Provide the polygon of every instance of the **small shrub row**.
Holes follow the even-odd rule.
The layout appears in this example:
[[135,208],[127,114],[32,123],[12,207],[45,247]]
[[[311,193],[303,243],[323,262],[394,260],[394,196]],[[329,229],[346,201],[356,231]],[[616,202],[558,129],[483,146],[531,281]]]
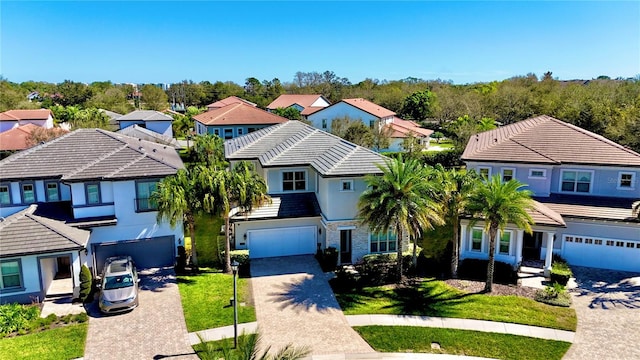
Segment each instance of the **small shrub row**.
[[320,249],[317,250],[315,257],[324,272],[330,272],[336,270],[337,266],[338,258],[338,250],[334,247],[328,247],[323,251]]
[[545,303],[551,305],[565,307],[569,307],[571,304],[571,298],[570,294],[566,291],[565,286],[558,283],[552,283],[552,285],[548,285],[543,289],[538,290],[535,295],[535,300],[539,302]]
[[11,335],[23,335],[51,328],[52,326],[65,324],[82,323],[88,321],[88,316],[86,313],[74,314],[69,314],[61,317],[51,314],[44,318],[39,317],[39,310],[37,306],[33,305],[23,305],[15,304],[6,304],[0,306],[0,337]]
[[[474,259],[464,259],[459,263],[458,274],[459,278],[478,281],[486,281],[487,277],[487,272],[488,260]],[[518,277],[517,272],[510,264],[498,261],[495,261],[494,266],[494,277],[493,281],[496,283],[505,284],[517,284]]]
[[550,279],[552,283],[557,283],[563,286],[566,286],[569,280],[573,275],[571,270],[568,264],[560,257],[556,257],[553,262],[550,274]]

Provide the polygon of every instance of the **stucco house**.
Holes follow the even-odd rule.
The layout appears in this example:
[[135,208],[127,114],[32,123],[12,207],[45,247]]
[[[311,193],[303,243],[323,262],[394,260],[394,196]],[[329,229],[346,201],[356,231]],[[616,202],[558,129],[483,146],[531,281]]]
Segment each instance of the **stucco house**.
[[207,111],[213,110],[224,107],[228,105],[240,103],[244,103],[251,106],[255,107],[258,105],[254,103],[236,96],[229,96],[229,97],[216,101],[208,105],[207,106]]
[[14,128],[28,124],[31,124],[48,129],[53,128],[54,124],[53,117],[53,113],[48,109],[36,109],[34,110],[10,110],[0,113],[0,133]]
[[133,125],[137,125],[160,134],[166,137],[173,138],[173,133],[172,126],[173,118],[170,116],[158,111],[150,110],[136,110],[125,115],[121,116],[116,119],[119,125],[119,131]]
[[373,129],[376,126],[382,126],[390,128],[391,139],[389,147],[380,151],[403,151],[402,146],[403,140],[409,136],[413,136],[426,148],[429,146],[430,136],[434,131],[422,128],[414,122],[401,119],[392,111],[365,99],[361,98],[354,98],[350,99],[344,99],[339,102],[317,111],[306,117],[311,122],[314,127],[326,131],[331,131],[332,122],[336,119],[347,117],[352,120],[359,120]]
[[298,110],[305,119],[311,114],[324,108],[330,105],[330,103],[324,96],[317,94],[282,94],[267,106],[267,110],[270,112],[278,108],[285,108],[292,107]]
[[[513,226],[508,226],[496,245],[496,259],[516,266],[525,260],[545,260],[545,272],[550,271],[552,253],[559,254],[572,265],[640,272],[640,223],[632,212],[633,203],[640,200],[640,154],[603,137],[557,119],[542,115],[472,136],[462,156],[468,168],[473,169],[487,177],[499,173],[504,182],[516,178],[535,194],[536,208],[531,214],[536,222],[532,236]],[[471,228],[469,219],[462,219],[461,242],[461,258],[487,258],[488,236],[482,230],[482,220]]]
[[200,135],[209,134],[216,135],[224,139],[229,139],[247,134],[266,127],[288,121],[288,119],[268,112],[250,105],[241,102],[232,104],[194,116],[196,134]]
[[[258,173],[265,179],[272,202],[249,213],[237,213],[232,217],[234,244],[236,249],[249,249],[251,258],[306,254],[313,254],[319,249],[334,247],[339,250],[341,264],[354,262],[371,253],[396,252],[398,241],[393,233],[371,234],[368,228],[357,219],[357,202],[366,187],[364,176],[368,174],[381,174],[380,169],[375,165],[384,163],[384,156],[297,121],[288,121],[225,142],[225,156],[232,163],[242,160],[250,161],[255,165]],[[404,238],[400,245],[406,248],[408,239]]]
[[[56,258],[55,272],[63,271],[72,279],[73,293],[77,295],[80,267],[85,263],[96,275],[101,271],[105,258],[116,255],[131,255],[139,268],[174,265],[177,247],[183,244],[183,228],[181,222],[174,229],[166,222],[156,222],[156,207],[150,200],[150,196],[159,181],[183,168],[183,163],[173,147],[154,143],[99,129],[79,129],[61,137],[13,155],[0,162],[0,215],[4,220],[0,225],[0,278],[5,276],[5,262],[13,277],[19,270],[19,279],[15,279],[9,284],[0,284],[0,302],[29,301],[29,297],[40,296],[47,291],[49,274],[52,270],[47,259]],[[43,226],[53,231],[42,231]]]

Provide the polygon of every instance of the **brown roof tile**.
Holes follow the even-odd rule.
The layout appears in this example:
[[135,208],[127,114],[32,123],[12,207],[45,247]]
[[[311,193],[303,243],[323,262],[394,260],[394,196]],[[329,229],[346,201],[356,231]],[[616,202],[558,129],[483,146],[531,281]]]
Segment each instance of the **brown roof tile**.
[[30,135],[33,130],[39,127],[39,126],[30,123],[25,125],[0,133],[0,151],[8,151],[23,150],[29,147],[27,143],[27,139]]
[[48,109],[33,109],[29,110],[10,110],[0,113],[0,121],[8,121],[31,120],[43,120],[47,119],[50,115],[53,116],[53,113]]
[[[548,197],[536,197],[535,200],[556,212],[560,214],[565,218],[593,219],[635,222],[637,218],[633,216],[633,207],[634,199],[630,198],[622,198],[591,196],[553,194]],[[639,234],[640,232],[640,223],[639,225]]]
[[433,133],[433,130],[422,128],[416,123],[412,121],[404,120],[398,117],[394,117],[393,121],[385,126],[392,128],[391,138],[405,138],[409,136],[409,134],[413,133],[413,135],[419,137],[423,136],[428,137]]
[[[324,96],[317,94],[283,94],[270,103],[267,107],[267,109],[286,108],[296,103],[306,109],[312,105],[319,98]],[[325,99],[328,103],[330,102]]]
[[239,103],[245,103],[252,106],[257,106],[257,104],[251,102],[241,98],[234,96],[229,96],[229,97],[219,100],[208,105],[207,104],[207,108],[211,109],[214,108],[220,108],[229,105]]
[[288,119],[252,106],[242,103],[236,103],[217,109],[211,110],[193,117],[197,121],[205,125],[271,125],[286,122]]
[[342,99],[342,101],[359,109],[366,112],[371,114],[379,118],[382,118],[396,115],[396,113],[372,102],[362,98],[353,98],[349,99]]
[[549,116],[542,115],[475,135],[471,137],[461,158],[466,161],[493,161],[527,163],[556,164],[572,164],[626,166],[640,166],[640,154],[637,153],[599,135],[580,128]]

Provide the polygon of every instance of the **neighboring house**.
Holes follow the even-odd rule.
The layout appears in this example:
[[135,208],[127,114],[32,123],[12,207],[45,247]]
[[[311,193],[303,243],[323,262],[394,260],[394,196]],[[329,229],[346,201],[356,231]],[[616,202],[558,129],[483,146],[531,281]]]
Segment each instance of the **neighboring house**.
[[22,125],[31,124],[48,129],[54,127],[53,114],[50,109],[38,109],[34,110],[10,110],[0,113],[0,133]]
[[282,94],[267,106],[267,110],[270,112],[278,108],[285,108],[292,107],[298,110],[304,118],[330,105],[330,103],[324,96],[313,94],[312,95],[302,94],[295,95],[291,94]]
[[[384,156],[297,121],[290,121],[225,141],[225,156],[232,164],[240,160],[250,161],[256,166],[258,174],[265,179],[272,203],[255,209],[250,213],[236,213],[232,218],[234,243],[236,249],[249,249],[251,258],[306,254],[314,254],[319,249],[334,247],[339,250],[339,263],[352,263],[371,253],[396,252],[397,240],[393,233],[371,234],[368,228],[357,219],[357,205],[361,194],[366,188],[365,175],[383,173],[376,165],[384,164]],[[406,237],[402,243],[403,248],[408,245]]]
[[36,101],[40,99],[40,95],[38,91],[31,91],[27,96],[27,98],[30,102],[36,100]]
[[[184,244],[182,222],[172,229],[168,222],[157,222],[155,207],[149,196],[163,178],[174,174],[184,166],[174,148],[99,129],[79,129],[61,137],[13,155],[0,162],[0,216],[6,219],[36,204],[32,215],[47,219],[46,224],[56,220],[74,228],[90,230],[90,236],[85,249],[79,253],[79,261],[72,253],[73,292],[77,293],[79,266],[86,263],[96,275],[100,272],[105,259],[110,256],[126,254],[133,257],[138,267],[142,268],[174,265],[177,246]],[[12,286],[6,287],[0,283],[0,295],[4,298],[23,298],[38,294],[37,289]],[[1,262],[17,260],[34,245],[28,241],[23,241],[21,249],[16,249],[15,255],[3,257]],[[32,266],[45,266],[18,260],[19,270],[24,277],[35,272]],[[11,241],[4,233],[0,244],[4,251],[5,241]]]
[[244,103],[251,106],[255,107],[258,105],[257,104],[235,96],[229,96],[229,97],[217,101],[208,105],[207,106],[207,111],[213,110],[224,107],[228,105],[240,103]]
[[411,135],[415,137],[427,148],[433,131],[421,128],[418,124],[397,117],[395,112],[362,98],[354,98],[352,99],[344,99],[339,102],[315,112],[307,117],[314,127],[326,131],[331,131],[332,122],[336,119],[339,119],[347,117],[352,120],[360,120],[366,125],[373,129],[375,125],[391,127],[391,139],[389,148],[381,150],[384,151],[402,151],[401,145],[404,139]]
[[196,131],[197,135],[210,134],[216,135],[224,139],[231,139],[276,124],[282,123],[288,121],[288,119],[268,112],[253,106],[242,103],[235,103],[194,116]]
[[171,137],[166,136],[142,127],[138,125],[132,125],[116,132],[127,136],[136,138],[160,144],[164,145],[168,145],[176,148],[180,147],[177,140]]
[[132,125],[137,125],[168,137],[173,138],[172,123],[174,119],[170,116],[154,110],[136,110],[118,118],[117,121],[119,125],[119,130],[124,129]]
[[103,113],[109,117],[109,130],[114,131],[120,130],[119,129],[119,125],[117,119],[123,116],[124,115],[115,112],[103,109],[99,109],[99,111]]
[[[485,177],[497,174],[505,181],[516,179],[524,183],[535,195],[536,209],[532,214],[536,222],[532,236],[510,225],[497,242],[495,259],[517,266],[523,261],[544,259],[546,273],[550,270],[552,252],[559,254],[572,265],[640,272],[640,222],[632,215],[632,204],[640,199],[640,154],[598,135],[549,116],[539,116],[472,136],[462,156],[468,168],[475,170]],[[461,258],[487,258],[488,235],[482,231],[482,220],[471,228],[469,219],[463,219],[461,234]]]
[[9,130],[4,132],[0,133],[0,152],[11,152],[18,151],[26,149],[30,147],[27,141],[31,134],[35,129],[39,128],[39,126],[32,124],[27,124]]

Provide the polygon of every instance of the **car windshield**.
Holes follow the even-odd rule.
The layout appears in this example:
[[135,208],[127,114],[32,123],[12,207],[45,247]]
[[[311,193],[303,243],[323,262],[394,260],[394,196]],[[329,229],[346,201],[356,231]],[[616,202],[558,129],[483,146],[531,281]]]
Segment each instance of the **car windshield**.
[[104,289],[106,290],[123,288],[133,286],[133,277],[129,274],[124,274],[126,275],[112,276],[106,278],[104,284]]

